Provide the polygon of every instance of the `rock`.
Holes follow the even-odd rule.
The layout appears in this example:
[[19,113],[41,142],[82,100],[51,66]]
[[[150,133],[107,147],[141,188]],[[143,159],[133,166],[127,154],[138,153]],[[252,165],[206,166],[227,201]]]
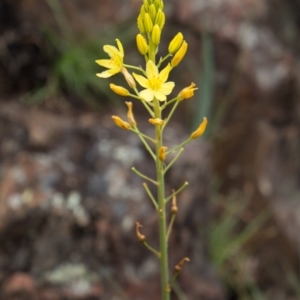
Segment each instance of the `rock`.
[[38,296],[36,284],[35,280],[29,275],[24,273],[15,273],[5,280],[2,290],[2,299],[10,300],[14,299],[23,300],[38,300]]

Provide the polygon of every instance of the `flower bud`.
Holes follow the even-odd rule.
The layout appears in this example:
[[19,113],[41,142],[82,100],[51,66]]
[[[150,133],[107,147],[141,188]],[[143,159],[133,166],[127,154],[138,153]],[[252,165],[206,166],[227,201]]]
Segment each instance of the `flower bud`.
[[161,32],[160,27],[156,24],[155,24],[152,31],[151,37],[152,43],[156,46],[158,46],[160,42]]
[[208,118],[204,117],[202,122],[197,129],[198,130],[196,130],[192,133],[190,137],[191,139],[195,139],[201,136],[202,136],[205,131],[207,124],[207,119]]
[[158,156],[161,161],[164,161],[166,157],[166,151],[168,148],[164,146],[162,146],[159,150],[159,156]]
[[145,9],[145,11],[148,11],[149,9],[149,5],[150,7],[149,1],[145,0],[144,1],[143,5]]
[[164,123],[165,122],[161,119],[157,118],[151,118],[147,121],[153,125],[163,125]]
[[131,126],[135,127],[137,124],[134,117],[132,110],[132,102],[125,102],[125,104],[126,104],[128,108],[127,117],[128,121]]
[[143,4],[141,7],[140,14],[142,18],[143,18],[146,12],[147,12],[145,7]]
[[145,13],[144,20],[145,31],[148,33],[150,33],[152,31],[153,27],[153,23],[149,14],[150,13]]
[[154,23],[160,26],[161,31],[165,23],[165,15],[161,9],[159,9],[156,14],[155,22]]
[[172,67],[176,67],[181,61],[185,55],[188,47],[188,45],[184,40],[181,46],[174,56],[171,61],[171,65]]
[[163,7],[163,1],[159,0],[155,0],[154,3],[154,4],[156,8],[156,10],[161,9],[162,11]]
[[131,128],[130,124],[122,120],[120,117],[116,116],[113,115],[112,118],[116,125],[121,128],[127,130],[129,130]]
[[137,47],[139,51],[142,55],[146,55],[148,51],[149,48],[147,43],[144,37],[140,34],[139,33],[136,37],[136,39]]
[[172,40],[169,45],[168,50],[170,54],[174,55],[178,50],[182,44],[183,40],[183,36],[181,32],[179,32]]
[[143,16],[141,14],[138,16],[137,23],[138,28],[142,34],[145,34],[146,32],[143,20]]
[[123,96],[127,96],[131,93],[128,90],[121,86],[117,86],[117,85],[111,83],[110,86],[110,87],[112,90],[114,92],[119,95]]
[[154,5],[155,4],[151,4],[149,8],[149,14],[153,22],[155,22],[156,13],[156,9]]
[[136,86],[136,85],[135,81],[133,77],[127,70],[127,69],[123,67],[121,70],[122,74],[123,74],[126,81],[130,87],[134,89]]
[[178,93],[179,101],[180,101],[184,99],[187,99],[193,96],[194,95],[194,91],[198,89],[199,88],[195,87],[196,85],[192,82],[190,86],[185,88],[181,90],[179,94]]

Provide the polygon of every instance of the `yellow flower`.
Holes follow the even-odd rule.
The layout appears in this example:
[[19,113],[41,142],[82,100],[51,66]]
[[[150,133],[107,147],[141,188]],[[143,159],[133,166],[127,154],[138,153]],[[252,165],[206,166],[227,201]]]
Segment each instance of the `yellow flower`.
[[133,75],[136,80],[141,86],[145,88],[139,94],[142,99],[148,102],[153,100],[155,98],[160,101],[166,101],[166,95],[169,95],[172,91],[175,85],[174,82],[166,82],[168,78],[171,67],[169,63],[159,74],[157,66],[149,59],[146,66],[146,73],[147,79],[143,76],[133,73]]
[[110,56],[110,59],[104,59],[96,60],[96,63],[108,69],[108,70],[95,74],[99,77],[103,78],[107,78],[120,72],[122,68],[123,64],[124,52],[123,47],[119,39],[116,39],[118,49],[114,46],[109,45],[105,45],[103,48],[106,53]]

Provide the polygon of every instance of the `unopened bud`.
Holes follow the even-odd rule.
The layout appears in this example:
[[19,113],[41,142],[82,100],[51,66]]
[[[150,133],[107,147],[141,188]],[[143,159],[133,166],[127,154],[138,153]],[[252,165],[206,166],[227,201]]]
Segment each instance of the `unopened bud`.
[[192,84],[190,86],[185,88],[178,94],[179,100],[180,101],[184,99],[187,99],[193,96],[194,95],[194,91],[198,89],[194,83],[190,83]]
[[140,14],[137,19],[137,25],[139,29],[142,34],[145,34],[146,32],[143,20],[144,16]]
[[165,15],[161,9],[159,9],[156,14],[155,23],[155,24],[159,25],[160,29],[162,30],[163,27],[165,23]]
[[198,130],[196,130],[192,133],[190,137],[191,139],[195,139],[201,136],[202,136],[205,131],[207,125],[207,121],[208,122],[206,117],[204,117],[202,122],[197,129]]
[[131,93],[128,90],[121,86],[117,86],[117,85],[111,83],[110,86],[110,87],[112,90],[113,91],[117,94],[123,96],[127,96]]
[[126,106],[127,104],[128,109],[127,116],[129,124],[134,127],[134,125],[135,127],[137,123],[136,123],[132,110],[132,102],[125,102]]
[[112,118],[116,125],[121,128],[127,130],[129,130],[131,128],[130,124],[122,120],[120,117],[116,116],[113,115]]
[[145,0],[144,1],[143,7],[144,6],[146,11],[150,10],[149,9],[149,5],[150,7],[149,1]]
[[163,125],[164,123],[165,122],[161,119],[157,118],[151,118],[147,121],[153,125]]
[[148,51],[149,48],[147,43],[145,39],[142,35],[143,34],[138,34],[136,37],[136,39],[137,47],[139,51],[142,55],[146,55]]
[[152,31],[151,37],[152,43],[156,46],[158,46],[160,42],[161,35],[161,31],[159,25],[155,24]]
[[182,44],[183,40],[183,36],[181,32],[179,32],[172,40],[169,45],[168,49],[169,53],[173,55],[174,54],[176,53]]
[[145,13],[144,20],[145,31],[148,33],[150,33],[152,31],[153,27],[153,23],[149,14],[150,13]]
[[142,242],[142,243],[146,241],[146,239],[145,235],[141,234],[139,230],[140,227],[141,229],[142,225],[140,223],[136,222],[136,234],[139,241]]
[[155,4],[151,4],[149,8],[149,14],[153,22],[155,22],[156,13],[156,9],[154,5]]
[[166,151],[168,148],[164,146],[162,146],[159,150],[159,156],[158,156],[161,161],[164,161],[166,157]]
[[172,67],[176,67],[181,61],[185,55],[188,47],[188,45],[184,40],[181,46],[172,59],[171,62]]
[[154,4],[156,8],[156,10],[161,9],[163,9],[163,2],[160,0],[155,0],[154,3]]
[[127,70],[127,69],[123,67],[121,70],[122,74],[123,74],[126,81],[130,87],[134,89],[136,86],[136,85],[135,81],[133,77]]

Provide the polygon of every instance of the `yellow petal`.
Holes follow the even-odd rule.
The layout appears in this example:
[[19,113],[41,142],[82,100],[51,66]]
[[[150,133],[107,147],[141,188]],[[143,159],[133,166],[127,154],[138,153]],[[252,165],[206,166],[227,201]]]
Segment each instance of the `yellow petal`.
[[165,94],[165,95],[169,95],[172,91],[175,85],[175,83],[173,82],[169,82],[162,84],[161,88],[158,90],[161,92]]
[[122,44],[119,39],[116,39],[117,45],[120,52],[120,53],[124,55],[124,50]]
[[107,59],[98,59],[100,60],[96,60],[96,63],[100,65],[101,66],[105,67],[106,68],[111,68],[112,64],[112,61]]
[[168,78],[171,68],[170,64],[169,64],[160,72],[159,77],[159,78],[162,82],[166,82],[166,81]]
[[158,69],[156,65],[150,60],[148,60],[146,67],[146,74],[149,80],[150,79],[154,77],[158,76]]
[[152,101],[154,97],[154,93],[153,91],[149,89],[144,89],[146,90],[141,91],[139,94],[142,99],[148,102]]
[[165,101],[166,99],[166,95],[160,91],[156,91],[155,93],[154,91],[154,95],[157,100],[161,101]]
[[148,88],[150,84],[149,85],[149,80],[146,78],[140,75],[133,73],[133,75],[136,80],[142,87],[147,88]]
[[112,73],[111,70],[107,70],[100,73],[98,73],[95,75],[101,78],[107,78],[112,76],[116,73]]
[[121,55],[122,56],[119,50],[114,46],[109,45],[105,45],[103,48],[104,50],[110,57],[119,56]]

